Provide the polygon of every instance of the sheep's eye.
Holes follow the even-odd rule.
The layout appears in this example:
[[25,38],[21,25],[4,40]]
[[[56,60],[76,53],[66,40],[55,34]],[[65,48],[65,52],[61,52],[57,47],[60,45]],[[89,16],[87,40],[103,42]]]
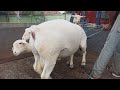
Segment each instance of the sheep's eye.
[[21,44],[23,43],[18,43]]

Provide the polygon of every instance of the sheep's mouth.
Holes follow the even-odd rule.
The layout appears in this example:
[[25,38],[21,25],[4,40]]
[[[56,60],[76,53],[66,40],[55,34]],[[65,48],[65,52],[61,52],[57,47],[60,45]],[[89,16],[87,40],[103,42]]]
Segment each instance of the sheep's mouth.
[[13,52],[14,56],[18,56],[19,55],[19,51],[18,53],[14,53]]

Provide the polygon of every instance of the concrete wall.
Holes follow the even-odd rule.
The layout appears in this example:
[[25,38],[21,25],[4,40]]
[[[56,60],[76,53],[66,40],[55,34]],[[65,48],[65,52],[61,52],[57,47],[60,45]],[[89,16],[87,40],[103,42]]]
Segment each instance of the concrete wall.
[[32,25],[37,25],[37,23],[0,23],[0,29],[5,28],[9,28],[22,27],[30,27]]

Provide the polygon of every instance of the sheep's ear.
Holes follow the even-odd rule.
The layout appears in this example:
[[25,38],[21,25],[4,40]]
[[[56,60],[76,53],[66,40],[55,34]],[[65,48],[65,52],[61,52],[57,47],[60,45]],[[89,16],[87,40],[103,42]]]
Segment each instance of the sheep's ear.
[[31,32],[31,28],[27,28],[26,27],[25,32]]
[[26,28],[25,31],[29,30],[29,28]]
[[27,43],[24,39],[22,42],[20,42],[18,43],[23,45]]

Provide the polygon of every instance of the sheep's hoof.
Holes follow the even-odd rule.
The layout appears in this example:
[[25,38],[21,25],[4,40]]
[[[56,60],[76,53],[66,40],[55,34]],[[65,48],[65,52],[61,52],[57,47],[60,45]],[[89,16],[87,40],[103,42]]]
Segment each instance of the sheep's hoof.
[[86,65],[86,62],[82,62],[81,65],[84,66]]
[[84,68],[85,70],[86,66],[86,63],[84,62],[82,63],[81,64],[81,68]]
[[50,75],[49,79],[52,79]]
[[68,67],[73,68],[74,68],[74,65],[71,65]]
[[85,65],[81,65],[81,68],[85,69],[87,67]]

